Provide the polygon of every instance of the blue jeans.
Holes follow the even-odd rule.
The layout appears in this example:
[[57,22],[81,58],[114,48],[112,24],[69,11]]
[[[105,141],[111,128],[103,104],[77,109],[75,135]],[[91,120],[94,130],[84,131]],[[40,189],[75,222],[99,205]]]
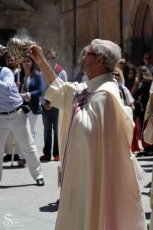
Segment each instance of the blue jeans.
[[[44,127],[44,144],[43,153],[47,156],[51,158],[51,151],[53,150],[52,154],[53,154],[54,157],[58,155],[59,155],[58,144],[58,113],[59,113],[58,109],[55,108],[51,108],[51,110],[46,110],[42,105],[42,119]],[[53,133],[53,137],[52,139],[52,135]]]

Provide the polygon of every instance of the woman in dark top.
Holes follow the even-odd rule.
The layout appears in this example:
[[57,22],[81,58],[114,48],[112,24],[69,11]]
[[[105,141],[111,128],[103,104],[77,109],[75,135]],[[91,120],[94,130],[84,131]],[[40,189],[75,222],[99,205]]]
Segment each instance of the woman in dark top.
[[[43,90],[43,83],[41,74],[35,69],[35,62],[28,56],[24,56],[24,58],[21,64],[20,79],[18,79],[18,73],[15,74],[15,82],[17,83],[19,90],[19,92],[23,100],[23,103],[28,105],[30,108],[31,109],[29,113],[28,112],[28,116],[30,124],[31,132],[33,136],[35,135],[34,130],[35,125],[38,115],[41,114],[41,108],[39,100],[39,98],[42,94]],[[25,160],[23,151],[20,150],[20,161],[17,163],[21,166],[26,166],[26,162]]]
[[136,71],[137,71],[136,75],[138,80],[137,81],[135,85],[135,88],[137,88],[136,93],[135,91],[134,97],[137,102],[136,113],[140,115],[139,116],[141,127],[142,127],[147,103],[150,95],[150,91],[152,76],[151,74],[145,66],[139,66]]
[[132,64],[127,73],[127,78],[126,87],[128,88],[132,95],[133,95],[134,86],[136,79],[136,70],[135,66],[132,66]]

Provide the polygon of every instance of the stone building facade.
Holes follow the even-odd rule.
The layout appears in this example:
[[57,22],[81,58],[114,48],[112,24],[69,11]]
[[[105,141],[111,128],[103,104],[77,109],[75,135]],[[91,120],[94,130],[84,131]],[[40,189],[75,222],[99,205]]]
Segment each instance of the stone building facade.
[[61,16],[62,18],[60,7],[60,2],[57,0],[17,0],[1,0],[0,3],[0,44],[5,46],[10,38],[14,36],[20,37],[24,38],[25,37],[37,42],[43,49],[46,54],[47,50],[52,48],[56,49],[59,57],[59,61],[63,60],[62,59],[61,52]]
[[13,34],[17,34],[26,28],[32,39],[40,44],[45,52],[50,48],[54,48],[58,51],[59,61],[68,73],[69,80],[76,70],[77,61],[80,51],[85,45],[89,44],[92,39],[96,38],[109,39],[119,44],[122,48],[122,50],[127,52],[130,54],[132,62],[136,64],[142,61],[143,52],[148,51],[153,52],[153,0],[72,0],[14,0],[0,0],[0,42],[3,46]]
[[[142,63],[142,56],[145,51],[149,51],[153,52],[153,0],[77,0],[73,1],[67,0],[62,0],[62,11],[63,15],[62,22],[62,44],[64,44],[63,49],[69,54],[64,57],[66,62],[68,60],[73,60],[72,66],[74,67],[77,62],[77,57],[74,61],[73,55],[78,56],[81,50],[85,45],[90,43],[93,38],[99,38],[111,40],[115,42],[121,46],[122,50],[128,53],[131,57],[131,61],[136,64]],[[71,52],[72,56],[69,56]]]

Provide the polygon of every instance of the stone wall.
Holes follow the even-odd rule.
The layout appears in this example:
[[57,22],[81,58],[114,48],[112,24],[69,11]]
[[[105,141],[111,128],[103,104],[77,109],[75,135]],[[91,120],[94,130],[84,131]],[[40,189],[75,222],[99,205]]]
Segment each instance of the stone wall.
[[[62,4],[65,8],[65,12],[62,19],[63,22],[62,27],[62,34],[65,30],[69,31],[69,37],[73,38],[73,32],[75,35],[73,28],[70,29],[68,21],[71,20],[72,24],[74,20],[74,14],[75,12],[76,26],[76,38],[74,39],[76,43],[76,52],[74,52],[73,45],[69,46],[69,44],[65,45],[70,47],[69,52],[71,48],[72,57],[73,60],[73,52],[76,56],[76,67],[78,57],[81,50],[85,45],[89,44],[91,40],[97,37],[104,39],[112,40],[118,44],[121,44],[121,40],[123,43],[123,47],[124,51],[128,52],[136,62],[140,62],[144,51],[143,28],[144,18],[147,6],[149,6],[152,15],[153,13],[153,0],[122,0],[122,21],[120,21],[120,0],[76,0],[76,9],[77,10],[73,11],[73,6],[70,0],[63,0]],[[68,64],[69,73],[70,72],[74,73],[74,63]],[[67,18],[67,22],[65,24],[65,18]],[[121,27],[122,29],[122,38],[121,35]],[[69,55],[70,60],[72,58]]]
[[59,1],[54,1],[58,2],[56,4],[52,1],[48,0],[33,0],[33,5],[36,10],[36,11],[32,16],[31,14],[30,23],[28,23],[28,29],[30,33],[37,41],[43,48],[45,52],[49,49],[51,48],[55,48],[60,56],[61,56],[61,29],[61,14]]
[[[9,30],[14,30],[18,32],[18,30],[23,31],[26,35],[25,30],[25,28],[28,32],[28,33],[32,39],[38,43],[43,49],[46,54],[47,49],[53,48],[57,51],[59,59],[59,63],[60,62],[62,61],[61,42],[61,19],[62,15],[61,12],[60,1],[40,0],[33,0],[32,2],[32,6],[35,10],[34,11],[30,10],[23,9],[21,10],[11,9],[7,9],[4,11],[0,11],[0,30],[6,29]],[[3,34],[0,34],[0,41],[3,41]]]

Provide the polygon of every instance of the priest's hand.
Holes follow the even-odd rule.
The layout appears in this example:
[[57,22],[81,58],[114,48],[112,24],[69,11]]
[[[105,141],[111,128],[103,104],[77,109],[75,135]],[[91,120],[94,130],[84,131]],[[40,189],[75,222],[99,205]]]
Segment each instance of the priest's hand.
[[41,64],[41,61],[45,59],[44,56],[43,52],[41,47],[37,45],[32,45],[30,48],[30,55],[35,62],[39,65],[40,62]]

